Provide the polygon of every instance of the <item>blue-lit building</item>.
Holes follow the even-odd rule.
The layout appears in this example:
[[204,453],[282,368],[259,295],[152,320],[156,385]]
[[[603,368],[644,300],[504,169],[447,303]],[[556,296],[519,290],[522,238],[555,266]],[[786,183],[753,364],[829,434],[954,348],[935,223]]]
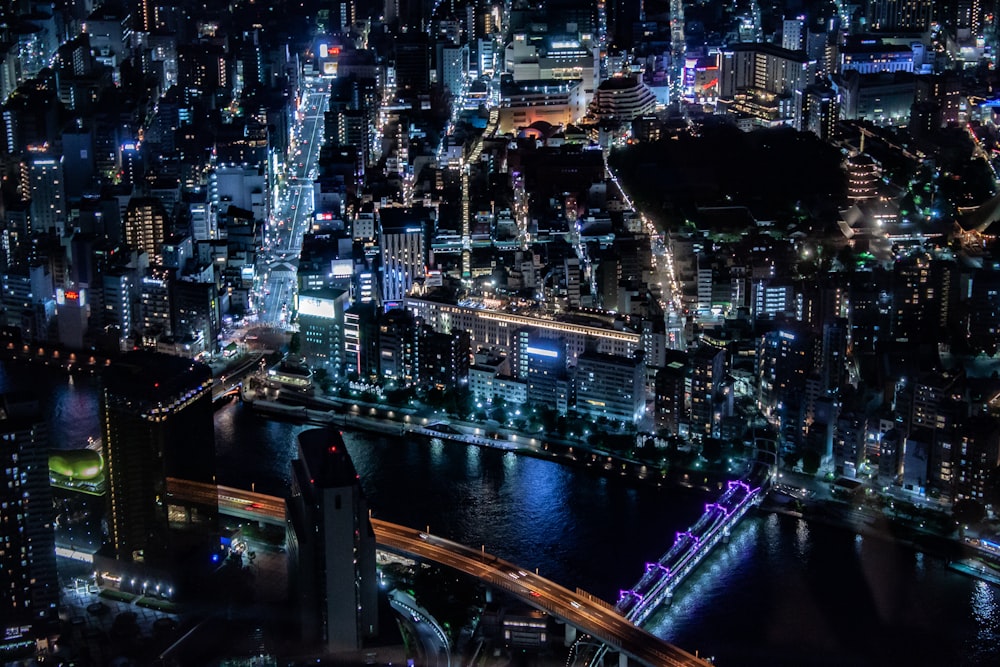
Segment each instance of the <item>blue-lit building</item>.
[[516,343],[512,352],[512,367],[515,377],[527,381],[527,400],[529,404],[548,407],[554,409],[560,414],[566,414],[570,403],[571,383],[567,373],[566,352],[566,342],[559,338],[543,338],[530,328],[522,328],[516,332]]
[[301,343],[301,353],[312,368],[326,368],[334,377],[342,372],[345,342],[344,329],[344,312],[349,306],[349,294],[346,290],[336,289],[321,289],[301,292],[298,296],[297,311]]

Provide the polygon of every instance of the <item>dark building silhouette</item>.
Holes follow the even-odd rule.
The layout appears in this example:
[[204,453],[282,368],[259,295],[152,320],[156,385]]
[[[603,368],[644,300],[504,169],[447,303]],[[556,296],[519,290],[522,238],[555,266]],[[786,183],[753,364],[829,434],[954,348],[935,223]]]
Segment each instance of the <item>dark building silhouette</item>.
[[101,392],[101,425],[106,462],[108,547],[118,561],[158,565],[189,551],[202,541],[201,534],[214,534],[217,527],[217,507],[216,503],[184,508],[170,506],[167,497],[167,478],[213,483],[215,471],[214,435],[210,368],[186,359],[149,352],[131,352],[112,364],[103,374]]
[[299,613],[303,640],[320,644],[329,652],[359,649],[364,639],[377,633],[377,584],[375,568],[375,537],[368,518],[368,509],[355,468],[339,432],[331,429],[312,429],[298,435],[298,458],[292,462],[292,487],[287,506],[291,596]]

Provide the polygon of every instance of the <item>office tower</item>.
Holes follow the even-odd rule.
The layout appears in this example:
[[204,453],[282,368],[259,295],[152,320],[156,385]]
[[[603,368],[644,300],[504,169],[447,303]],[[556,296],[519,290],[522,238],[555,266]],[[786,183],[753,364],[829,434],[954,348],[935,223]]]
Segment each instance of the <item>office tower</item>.
[[461,94],[470,65],[470,52],[468,44],[452,46],[439,44],[438,73],[438,79],[449,92],[456,98]]
[[144,347],[155,346],[156,341],[162,336],[171,334],[170,274],[167,270],[151,267],[145,273],[139,282],[138,316],[134,319]]
[[297,310],[301,343],[301,354],[313,368],[326,368],[334,378],[341,373],[344,355],[344,311],[349,305],[349,291],[331,288],[299,292],[296,310]]
[[131,199],[126,210],[124,224],[124,235],[126,243],[133,249],[145,252],[153,264],[160,264],[162,260],[161,255],[161,246],[164,240],[169,224],[166,212],[160,200],[152,197],[137,197]]
[[101,302],[103,311],[100,318],[100,323],[108,334],[118,339],[119,348],[127,351],[135,322],[133,311],[133,303],[136,284],[134,269],[115,267],[105,271],[102,276],[102,295]]
[[395,65],[397,90],[400,96],[407,99],[426,93],[430,90],[430,78],[432,50],[426,34],[417,33],[398,37],[395,42]]
[[818,341],[816,336],[807,330],[798,327],[786,326],[781,329],[765,333],[758,342],[756,358],[756,369],[758,388],[758,404],[768,414],[781,403],[790,403],[805,390],[806,379],[815,367]]
[[94,138],[92,128],[81,121],[74,123],[62,133],[64,180],[65,180],[64,191],[67,200],[77,200],[85,194],[94,190],[96,182],[96,164],[94,158]]
[[409,310],[398,308],[384,314],[379,324],[378,337],[378,371],[381,377],[400,386],[406,386],[416,381],[419,372],[420,352],[420,338],[418,334],[420,324]]
[[952,457],[955,463],[954,500],[970,498],[983,503],[989,503],[988,491],[991,475],[1000,463],[1000,430],[995,419],[976,415],[958,427],[959,434]]
[[624,50],[630,49],[634,44],[634,25],[642,20],[642,13],[643,2],[639,0],[609,0],[605,5],[608,39],[612,47]]
[[2,394],[0,398],[0,505],[3,509],[0,525],[0,605],[4,635],[0,639],[0,655],[5,661],[31,656],[35,649],[35,639],[44,637],[58,622],[57,610],[59,591],[54,542],[54,514],[48,470],[49,446],[47,432],[37,400],[24,394]]
[[645,404],[646,398],[645,383],[646,367],[640,355],[636,358],[628,358],[592,352],[587,352],[579,356],[575,372],[577,412],[596,419],[602,416],[628,424],[635,424],[645,416]]
[[795,111],[797,115],[795,125],[801,131],[810,131],[824,141],[829,141],[835,133],[840,111],[840,102],[837,92],[820,84],[813,84],[800,91],[795,91]]
[[200,341],[200,348],[214,350],[221,325],[221,311],[218,285],[214,282],[198,282],[187,280],[173,280],[170,287],[171,322],[174,336],[178,338],[187,338],[193,341]]
[[722,51],[720,82],[720,97],[729,98],[741,91],[761,91],[776,95],[790,94],[797,90],[801,90],[813,82],[814,76],[805,53],[800,51],[791,51],[771,44],[761,43],[737,43]]
[[215,461],[211,371],[207,366],[164,354],[138,351],[128,353],[106,369],[102,377],[100,402],[103,443],[106,460],[108,545],[116,560],[135,563],[165,564],[168,557],[175,557],[193,548],[209,546],[210,537],[217,527],[217,505],[213,501],[179,510],[168,504],[166,493],[167,477],[213,484]]
[[368,518],[367,504],[355,468],[339,432],[331,429],[312,429],[298,435],[298,459],[292,461],[291,495],[287,502],[288,530],[287,538],[290,569],[291,594],[300,615],[303,640],[319,643],[329,652],[359,649],[364,639],[377,633],[377,582],[375,576],[375,537]]
[[567,373],[567,344],[562,338],[547,338],[540,336],[540,332],[534,328],[526,327],[517,331],[515,335],[515,343],[512,351],[513,365],[516,377],[527,382],[527,403],[554,409],[560,414],[566,414],[569,404],[570,384]]
[[782,40],[781,44],[782,48],[793,51],[803,50],[804,44],[804,38],[805,18],[801,16],[791,19],[784,19],[782,23]]
[[870,29],[875,32],[922,32],[928,29],[933,19],[934,0],[868,0],[868,13]]

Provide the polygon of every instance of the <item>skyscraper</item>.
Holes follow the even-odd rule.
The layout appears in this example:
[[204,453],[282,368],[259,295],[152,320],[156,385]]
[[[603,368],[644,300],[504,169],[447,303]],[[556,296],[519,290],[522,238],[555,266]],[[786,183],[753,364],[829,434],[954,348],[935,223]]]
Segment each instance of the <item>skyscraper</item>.
[[416,208],[384,208],[379,210],[383,290],[382,288],[383,303],[401,301],[413,287],[416,282],[420,282],[425,278],[427,239],[427,231],[430,227],[431,210]]
[[66,213],[62,158],[50,155],[43,151],[32,150],[23,171],[22,193],[25,198],[30,199],[31,226],[33,230],[44,232],[55,229],[61,235],[65,230],[65,217]]
[[0,505],[3,509],[0,525],[0,605],[3,635],[0,641],[0,659],[6,660],[29,655],[34,651],[35,639],[44,635],[57,622],[58,582],[55,559],[53,525],[53,506],[48,474],[48,436],[37,401],[28,395],[0,394]]
[[329,652],[361,648],[363,638],[374,636],[377,631],[377,582],[375,576],[375,537],[368,518],[367,505],[352,461],[339,433],[331,429],[312,429],[298,435],[298,458],[292,462],[292,481],[291,496],[287,502],[288,522],[288,546],[292,597],[300,614],[303,639],[321,644]]
[[[117,560],[136,563],[156,562],[171,553],[175,554],[192,546],[181,533],[211,533],[217,521],[217,506],[210,505],[180,509],[167,506],[166,486],[168,477],[207,483],[214,481],[214,436],[210,369],[206,366],[169,355],[132,351],[110,366],[102,376],[101,399],[101,420],[108,485],[107,498],[108,544]],[[199,530],[171,532],[172,528],[204,528]]]

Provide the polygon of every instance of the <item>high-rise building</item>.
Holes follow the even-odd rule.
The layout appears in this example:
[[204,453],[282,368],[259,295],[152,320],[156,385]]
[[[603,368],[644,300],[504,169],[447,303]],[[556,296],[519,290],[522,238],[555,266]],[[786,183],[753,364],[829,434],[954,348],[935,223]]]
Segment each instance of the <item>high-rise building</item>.
[[988,503],[987,489],[991,475],[1000,463],[1000,427],[995,418],[984,416],[974,416],[958,427],[959,435],[952,455],[955,472],[954,499],[973,499],[983,503]]
[[432,50],[426,34],[419,32],[415,32],[402,36],[398,36],[395,41],[395,65],[397,90],[400,96],[406,98],[412,98],[418,95],[427,93],[430,88],[431,57]]
[[718,437],[722,417],[724,416],[718,408],[725,382],[726,365],[726,350],[702,343],[690,356],[691,376],[691,436],[696,437]]
[[459,46],[445,45],[440,46],[439,69],[439,80],[448,91],[456,98],[461,94],[470,65],[470,51],[467,43]]
[[407,386],[418,378],[420,357],[420,338],[418,334],[420,324],[410,311],[402,309],[395,309],[386,313],[380,320],[378,334],[378,371],[381,377],[400,386]]
[[30,201],[31,228],[43,232],[54,230],[61,235],[65,230],[66,207],[65,202],[65,189],[62,158],[50,155],[44,151],[39,150],[30,152],[23,174],[25,180],[22,184],[22,196]]
[[641,358],[626,358],[592,352],[588,352],[579,356],[575,374],[577,411],[597,418],[602,416],[629,424],[635,424],[645,416],[646,393],[645,388],[645,364]]
[[298,435],[298,458],[292,462],[292,486],[287,504],[288,524],[287,540],[290,566],[290,590],[300,615],[303,640],[320,643],[327,652],[361,649],[363,639],[377,633],[377,584],[375,568],[375,538],[368,516],[367,504],[353,463],[339,432],[331,429],[312,429]]
[[138,351],[127,354],[107,368],[102,377],[100,406],[103,443],[106,460],[108,545],[115,559],[126,562],[164,564],[169,556],[176,556],[193,548],[209,546],[208,537],[217,527],[217,505],[213,502],[180,509],[168,504],[167,479],[174,478],[210,484],[214,482],[215,462],[211,371],[207,366],[169,355]]
[[425,276],[427,257],[427,230],[431,211],[427,209],[408,209],[382,208],[379,212],[381,256],[382,262],[382,295],[384,303],[399,302],[410,292],[416,282],[422,281]]
[[937,335],[948,322],[951,302],[955,295],[952,286],[953,263],[933,259],[927,255],[917,255],[896,262],[893,271],[892,305],[893,309],[892,334],[896,340],[921,341],[937,341]]
[[171,319],[173,335],[178,338],[188,338],[192,340],[200,340],[205,349],[214,349],[221,326],[221,311],[218,285],[214,282],[200,282],[188,280],[173,280],[170,286]]
[[804,50],[805,26],[805,18],[801,16],[790,19],[784,19],[782,23],[782,48],[792,51]]
[[425,386],[435,386],[443,388],[453,388],[467,385],[469,381],[470,336],[467,331],[454,331],[449,334],[435,332],[431,327],[423,326],[420,332],[419,355],[419,381]]
[[664,366],[658,370],[655,379],[655,422],[658,429],[664,430],[670,435],[678,435],[681,424],[687,421],[687,386],[689,379],[688,356],[686,352],[675,350],[669,350]]
[[136,326],[139,330],[143,344],[147,347],[152,346],[160,336],[171,334],[170,275],[165,269],[150,268],[139,282],[138,314],[135,320]]
[[516,344],[512,354],[516,377],[527,381],[527,401],[531,404],[555,409],[559,414],[565,414],[568,409],[571,388],[567,373],[567,347],[564,339],[543,337],[539,331],[533,328],[527,327],[516,332]]
[[90,306],[87,300],[87,292],[86,288],[68,289],[58,288],[56,292],[57,314],[57,322],[60,344],[70,349],[79,350],[84,349],[85,337],[88,332],[88,323],[90,315]]
[[868,14],[870,31],[878,32],[923,32],[929,28],[934,14],[934,0],[868,0]]
[[161,246],[164,240],[169,224],[166,212],[160,200],[152,197],[137,197],[131,199],[126,210],[124,224],[124,234],[126,243],[134,249],[144,251],[148,256],[151,263],[157,264],[161,263]]
[[0,505],[3,509],[0,525],[0,621],[0,660],[6,662],[33,655],[37,638],[44,637],[58,622],[59,583],[56,568],[54,537],[54,515],[48,468],[49,446],[47,432],[37,400],[22,394],[0,394]]
[[299,292],[296,308],[301,340],[301,354],[313,368],[326,368],[333,377],[341,373],[343,364],[345,339],[344,332],[344,311],[349,305],[349,294],[346,290],[331,288]]
[[796,101],[795,109],[796,113],[796,127],[801,131],[811,131],[824,141],[829,141],[835,133],[840,111],[840,103],[839,96],[836,91],[817,84],[813,84],[800,91],[795,91]]
[[730,98],[740,91],[756,90],[776,95],[790,94],[813,83],[814,77],[807,55],[801,51],[791,51],[768,43],[738,43],[722,51],[720,75],[720,97]]
[[135,323],[133,311],[134,292],[136,287],[134,270],[126,268],[113,268],[105,271],[102,276],[102,301],[103,311],[100,322],[107,332],[118,339],[118,343],[122,350],[127,349],[127,341],[131,337]]

